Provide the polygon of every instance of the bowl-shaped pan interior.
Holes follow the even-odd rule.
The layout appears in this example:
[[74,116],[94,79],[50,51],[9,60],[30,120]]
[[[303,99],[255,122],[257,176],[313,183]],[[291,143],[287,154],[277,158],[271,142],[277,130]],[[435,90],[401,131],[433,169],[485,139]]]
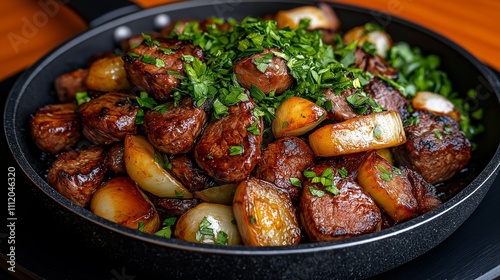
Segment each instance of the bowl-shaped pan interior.
[[[459,203],[466,203],[468,196],[479,188],[488,188],[492,177],[498,168],[500,135],[497,123],[500,119],[499,90],[499,81],[487,68],[460,47],[445,38],[418,26],[392,16],[349,6],[332,4],[341,21],[343,30],[372,21],[384,27],[396,42],[403,41],[421,48],[425,54],[436,54],[441,57],[442,69],[448,73],[455,90],[465,97],[468,89],[476,89],[479,95],[477,100],[471,101],[472,108],[478,107],[484,110],[482,122],[485,128],[484,132],[476,138],[477,148],[473,153],[468,171],[458,176],[447,184],[450,189],[448,201],[441,207],[425,215],[400,224],[393,228],[369,235],[333,243],[304,244],[291,248],[216,248],[199,244],[188,244],[179,240],[167,240],[134,231],[104,220],[73,204],[52,189],[45,181],[47,162],[40,158],[40,152],[34,145],[29,134],[29,116],[38,108],[56,101],[53,81],[60,75],[86,65],[85,61],[94,54],[115,49],[119,45],[113,40],[116,27],[127,26],[133,34],[155,30],[154,19],[157,14],[167,14],[172,21],[180,19],[200,19],[212,16],[240,19],[248,15],[262,16],[286,9],[311,4],[311,1],[252,1],[218,4],[210,2],[189,2],[150,9],[121,18],[90,30],[70,40],[46,56],[21,76],[13,88],[7,101],[4,123],[9,145],[20,166],[30,179],[36,185],[56,203],[99,226],[123,234],[162,246],[193,250],[200,248],[205,251],[226,254],[275,254],[298,253],[319,248],[333,249],[337,246],[344,247],[355,247],[362,243],[375,242],[386,235],[395,236],[401,231],[410,228],[416,232],[428,220],[432,220],[441,215],[443,211]],[[472,212],[479,201],[476,200],[465,217]],[[458,218],[458,225],[466,218]],[[449,232],[442,236],[441,240],[451,233]],[[440,241],[440,239],[430,246],[426,250]],[[455,217],[446,217],[451,220]]]

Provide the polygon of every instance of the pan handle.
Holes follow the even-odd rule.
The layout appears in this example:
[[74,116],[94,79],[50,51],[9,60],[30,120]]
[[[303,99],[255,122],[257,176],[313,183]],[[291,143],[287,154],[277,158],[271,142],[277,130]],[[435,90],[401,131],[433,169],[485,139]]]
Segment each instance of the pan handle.
[[67,5],[78,13],[88,24],[90,28],[100,25],[110,20],[138,11],[143,9],[136,4],[126,0],[69,0]]

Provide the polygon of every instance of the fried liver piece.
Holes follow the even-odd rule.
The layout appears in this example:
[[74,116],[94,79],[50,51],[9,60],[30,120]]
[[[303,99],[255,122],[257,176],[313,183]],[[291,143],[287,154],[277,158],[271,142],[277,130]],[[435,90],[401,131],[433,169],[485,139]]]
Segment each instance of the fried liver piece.
[[[240,182],[247,178],[251,173],[261,156],[261,145],[263,136],[263,122],[261,118],[257,118],[253,113],[255,106],[254,101],[250,99],[247,101],[241,102],[228,108],[229,114],[209,123],[194,148],[194,157],[199,167],[216,180],[228,183]],[[256,127],[260,133],[255,135],[247,129],[256,122]]]
[[78,205],[84,207],[86,207],[90,201],[92,195],[95,190],[101,183],[107,170],[107,155],[103,147],[93,146],[89,148],[81,150],[73,150],[61,153],[52,164],[49,171],[47,181],[55,190]]
[[160,38],[156,38],[155,43],[142,43],[138,46],[132,49],[123,57],[125,70],[126,70],[128,79],[131,85],[141,91],[145,91],[155,99],[160,102],[168,100],[172,92],[172,89],[178,86],[180,82],[178,75],[185,76],[185,62],[181,57],[188,55],[203,61],[203,52],[200,47],[196,47],[187,41],[174,39]]
[[314,153],[306,142],[300,138],[293,136],[287,136],[276,140],[268,145],[262,152],[262,157],[255,169],[255,177],[267,181],[288,192],[293,202],[300,200],[301,187],[293,186],[290,179],[294,178],[302,181],[304,180],[303,171],[308,167],[313,164],[314,158]]
[[118,92],[109,92],[91,100],[81,105],[78,111],[82,126],[84,136],[93,143],[99,145],[108,145],[123,140],[126,134],[135,134],[137,130],[136,123],[136,115],[140,108],[134,100],[136,95]]
[[30,132],[33,140],[37,147],[46,152],[54,154],[68,150],[78,142],[80,138],[80,124],[77,113],[75,112],[77,105],[73,103],[64,103],[62,104],[51,104],[38,109],[30,118]]
[[56,78],[55,83],[55,87],[58,99],[62,103],[74,102],[76,93],[86,91],[87,89],[85,83],[85,81],[88,75],[88,69],[79,69],[63,74]]
[[[299,207],[299,215],[301,224],[310,240],[313,242],[330,241],[343,239],[381,230],[382,220],[382,215],[380,210],[371,197],[356,182],[352,177],[348,177],[342,178],[335,169],[334,172],[333,184],[340,192],[335,195],[325,190],[325,187],[319,183],[311,183],[309,179],[304,185]],[[326,168],[332,168],[327,165],[320,164],[310,169],[318,175],[322,174]],[[315,191],[323,191],[318,193]]]
[[425,181],[431,184],[435,184],[449,179],[466,166],[471,156],[472,145],[461,130],[459,124],[449,116],[437,116],[427,111],[415,111],[410,118],[413,120],[409,125],[405,127],[407,142],[399,147],[392,148],[394,158],[399,165],[406,166],[411,169],[422,175]]
[[204,127],[207,120],[207,115],[203,108],[195,106],[191,98],[187,97],[176,107],[171,103],[166,104],[166,111],[154,110],[149,110],[145,113],[143,127],[148,139],[155,148],[160,151],[169,154],[182,154],[190,152],[196,140]]
[[[277,94],[283,93],[286,90],[293,84],[293,78],[288,69],[286,62],[283,58],[278,57],[273,54],[273,51],[279,52],[279,49],[266,49],[261,53],[255,54],[244,58],[237,62],[234,68],[234,72],[238,82],[244,88],[249,89],[254,85],[262,91],[263,93],[268,94],[273,91]],[[262,65],[267,65],[263,72],[256,66],[260,59],[269,62]]]

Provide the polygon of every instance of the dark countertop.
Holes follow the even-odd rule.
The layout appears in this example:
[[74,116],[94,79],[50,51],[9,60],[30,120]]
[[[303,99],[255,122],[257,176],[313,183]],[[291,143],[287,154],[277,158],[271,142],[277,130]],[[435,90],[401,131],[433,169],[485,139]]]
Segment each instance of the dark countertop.
[[[0,149],[7,158],[1,161],[4,181],[10,167],[16,167],[15,211],[17,216],[15,235],[16,278],[6,273],[7,264],[5,258],[8,253],[7,237],[9,233],[5,227],[0,231],[1,263],[0,279],[105,279],[126,280],[140,279],[131,268],[110,260],[69,236],[64,228],[55,228],[59,225],[51,219],[50,215],[37,200],[32,188],[26,188],[28,183],[17,166],[7,146],[3,130],[0,139]],[[451,236],[436,247],[419,257],[395,269],[371,278],[372,280],[393,279],[492,279],[500,278],[500,224],[495,217],[500,217],[500,176],[495,181],[484,199],[475,211]],[[6,96],[16,77],[11,77],[0,84],[0,105],[3,111]],[[4,194],[8,192],[4,183]]]

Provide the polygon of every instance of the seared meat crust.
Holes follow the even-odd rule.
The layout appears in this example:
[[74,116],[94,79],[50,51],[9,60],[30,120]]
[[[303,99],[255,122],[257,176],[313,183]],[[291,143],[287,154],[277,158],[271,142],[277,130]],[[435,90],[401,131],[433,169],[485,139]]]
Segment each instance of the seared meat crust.
[[[205,171],[216,180],[231,183],[240,182],[247,178],[251,173],[261,156],[260,146],[262,142],[263,120],[254,116],[253,109],[256,107],[252,99],[229,107],[229,114],[209,123],[194,148],[194,157],[199,167]],[[255,135],[247,130],[254,122],[257,122],[257,127],[260,131],[259,135]],[[233,149],[233,155],[230,154]]]
[[37,147],[44,151],[54,154],[70,149],[73,146],[80,140],[80,123],[76,112],[77,105],[73,103],[64,103],[62,104],[51,104],[38,109],[30,119],[30,133]]
[[169,154],[180,154],[190,152],[197,138],[201,133],[204,126],[207,120],[207,115],[203,108],[195,107],[191,98],[187,97],[175,108],[172,103],[166,104],[167,111],[162,113],[160,110],[150,110],[145,113],[143,127],[148,139],[157,150]]
[[[153,45],[149,46],[144,43],[130,50],[127,55],[123,57],[124,65],[130,84],[134,86],[141,91],[145,91],[158,101],[164,101],[168,100],[172,91],[180,82],[178,75],[184,76],[185,63],[182,59],[182,55],[190,55],[200,60],[204,60],[201,48],[193,46],[190,42],[181,40],[162,38],[155,38],[159,45]],[[160,59],[164,64],[159,66],[155,63],[144,62],[146,56],[153,60]]]
[[459,124],[449,116],[437,116],[427,111],[417,111],[411,116],[418,119],[418,124],[412,124],[404,128],[408,142],[400,146],[393,148],[393,154],[396,161],[401,165],[406,166],[418,172],[429,183],[434,184],[449,179],[466,166],[471,156],[472,145],[461,130]]
[[301,188],[292,185],[290,178],[296,178],[303,182],[303,172],[306,168],[313,164],[314,157],[314,153],[306,142],[298,137],[288,136],[276,140],[268,145],[262,152],[262,157],[255,169],[255,177],[267,181],[288,192],[293,202],[299,201]]
[[126,134],[135,134],[137,130],[136,123],[136,116],[139,109],[138,105],[134,101],[135,95],[117,92],[109,92],[91,100],[81,105],[78,111],[83,129],[84,136],[94,144],[107,145],[123,140]]
[[49,171],[47,181],[57,191],[70,200],[80,206],[86,207],[90,201],[92,195],[95,190],[101,183],[107,170],[107,155],[103,147],[94,146],[87,149],[81,150],[73,150],[66,152],[60,154],[52,164]]

